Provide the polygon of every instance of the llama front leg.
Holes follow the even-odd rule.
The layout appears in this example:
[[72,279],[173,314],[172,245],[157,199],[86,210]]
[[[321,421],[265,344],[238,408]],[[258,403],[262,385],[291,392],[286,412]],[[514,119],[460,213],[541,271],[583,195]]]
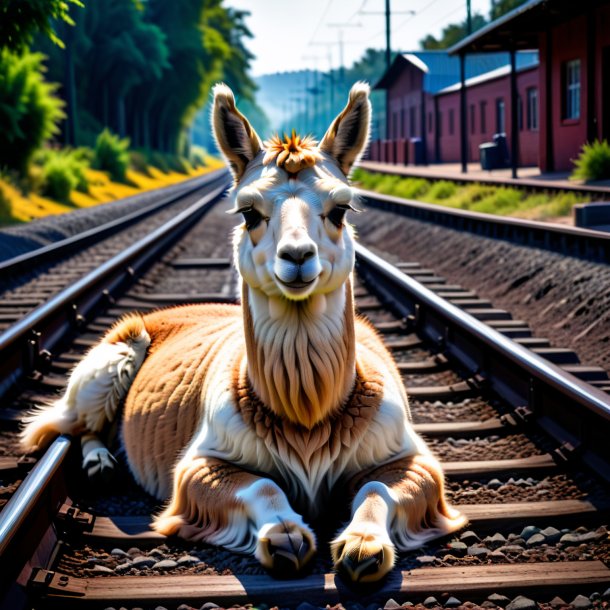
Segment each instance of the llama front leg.
[[466,519],[448,505],[444,497],[444,485],[442,471],[437,461],[430,455],[416,455],[393,462],[370,471],[353,482],[358,491],[353,501],[351,521],[331,544],[331,552],[336,569],[355,582],[369,582],[381,579],[391,570],[395,562],[396,550],[404,551],[417,548],[429,540],[447,534],[460,528],[466,523]]
[[167,508],[155,520],[153,528],[164,535],[178,535],[189,540],[200,540],[236,551],[253,554],[265,568],[288,575],[300,571],[309,561],[316,551],[315,535],[299,515],[291,507],[285,494],[274,481],[249,473],[234,465],[219,459],[187,456],[178,463],[175,471],[173,495]]

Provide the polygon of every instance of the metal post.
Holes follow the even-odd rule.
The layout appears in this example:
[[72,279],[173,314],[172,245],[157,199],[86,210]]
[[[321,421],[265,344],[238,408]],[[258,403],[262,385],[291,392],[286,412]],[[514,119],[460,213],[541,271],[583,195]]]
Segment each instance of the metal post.
[[468,35],[472,34],[472,17],[471,4],[471,0],[467,0],[466,2],[467,12],[467,23],[466,21],[467,29],[467,33]]
[[386,39],[386,69],[390,69],[391,57],[391,15],[390,0],[385,0],[385,5]]
[[467,151],[468,147],[467,138],[467,110],[466,106],[467,102],[466,96],[465,75],[465,54],[461,52],[459,56],[460,62],[460,128],[461,150],[461,169],[462,173],[467,173]]
[[518,178],[517,171],[519,160],[519,136],[518,111],[518,94],[517,83],[516,60],[516,52],[513,46],[510,51],[510,64],[511,68],[510,77],[511,120],[511,157],[512,179]]
[[546,171],[554,171],[555,167],[554,152],[553,112],[554,108],[553,101],[553,92],[552,87],[553,83],[552,62],[552,48],[553,44],[552,37],[551,28],[549,27],[546,32],[545,57],[544,63],[545,67],[545,110],[544,114],[546,138],[545,147],[546,145]]

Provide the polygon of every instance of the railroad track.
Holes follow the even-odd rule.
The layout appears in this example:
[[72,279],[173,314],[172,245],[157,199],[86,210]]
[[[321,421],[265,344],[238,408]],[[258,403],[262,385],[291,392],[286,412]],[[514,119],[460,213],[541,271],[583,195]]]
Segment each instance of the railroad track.
[[[250,603],[284,607],[310,604],[386,604],[389,599],[453,607],[462,602],[493,602],[502,607],[521,594],[513,608],[532,608],[557,596],[580,607],[600,607],[610,596],[609,482],[610,399],[603,389],[571,374],[566,350],[551,350],[521,325],[502,318],[472,293],[449,283],[411,260],[393,267],[360,245],[357,252],[356,305],[372,320],[396,357],[409,392],[415,425],[444,463],[450,497],[471,520],[467,530],[401,556],[391,576],[378,587],[354,590],[331,572],[324,545],[310,575],[296,581],[277,581],[263,573],[255,561],[220,550],[161,538],[149,529],[150,514],[157,506],[126,477],[101,494],[87,487],[77,473],[78,449],[70,439],[61,436],[31,470],[0,514],[0,574],[4,608],[175,608],[184,603],[197,608],[206,602],[227,606]],[[142,276],[143,268],[160,254],[150,253],[108,291],[77,325],[40,331],[38,350],[52,340],[52,355],[32,360],[46,367],[33,377],[19,360],[20,389],[3,413],[8,426],[17,419],[17,411],[62,389],[66,372],[119,316],[135,308],[144,312],[169,303],[235,300],[235,277],[230,267],[226,235],[232,222],[216,207]],[[33,465],[8,454],[3,474],[23,474]],[[329,516],[325,527],[330,531],[337,527],[339,516]],[[75,337],[68,343],[63,335],[68,329]],[[89,283],[97,295],[100,285]],[[216,198],[210,194],[206,210]]]

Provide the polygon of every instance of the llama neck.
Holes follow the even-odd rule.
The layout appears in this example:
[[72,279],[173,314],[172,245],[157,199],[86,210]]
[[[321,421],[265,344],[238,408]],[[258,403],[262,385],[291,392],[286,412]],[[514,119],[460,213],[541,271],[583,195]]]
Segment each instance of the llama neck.
[[348,398],[355,380],[355,337],[353,300],[350,280],[341,287],[328,295],[316,295],[304,301],[297,302],[268,297],[261,291],[249,288],[244,282],[242,289],[242,300],[249,380],[256,394],[276,414],[300,425],[311,428],[341,407]]

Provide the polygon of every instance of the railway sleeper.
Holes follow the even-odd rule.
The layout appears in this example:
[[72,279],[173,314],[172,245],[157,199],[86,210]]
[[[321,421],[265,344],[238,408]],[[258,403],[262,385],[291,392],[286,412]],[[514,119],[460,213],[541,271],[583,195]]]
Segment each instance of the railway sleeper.
[[299,580],[279,581],[265,575],[211,576],[192,575],[176,576],[111,576],[103,578],[78,578],[55,572],[38,569],[34,571],[28,587],[41,600],[35,606],[48,609],[57,608],[101,607],[108,604],[155,605],[177,601],[197,606],[204,600],[212,600],[226,607],[230,605],[261,602],[275,598],[282,600],[282,604],[297,604],[306,598],[309,603],[327,604],[357,600],[362,603],[384,601],[393,596],[409,596],[410,601],[422,601],[439,587],[470,601],[481,601],[500,590],[505,595],[518,594],[525,590],[530,597],[547,597],[551,590],[555,595],[598,590],[610,581],[610,570],[600,561],[576,561],[559,563],[549,572],[549,564],[509,564],[463,567],[419,568],[394,574],[381,588],[373,591],[351,590],[332,574],[311,575]]

